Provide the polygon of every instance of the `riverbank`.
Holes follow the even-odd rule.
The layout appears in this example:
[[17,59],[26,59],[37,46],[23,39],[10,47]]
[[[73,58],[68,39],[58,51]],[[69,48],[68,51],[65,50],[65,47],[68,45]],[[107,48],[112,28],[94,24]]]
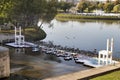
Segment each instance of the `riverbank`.
[[101,15],[103,16],[99,15],[88,15],[87,13],[85,14],[72,14],[64,13],[60,13],[58,14],[57,14],[55,18],[58,20],[80,20],[84,19],[91,20],[120,20],[120,17],[116,16],[111,16]]

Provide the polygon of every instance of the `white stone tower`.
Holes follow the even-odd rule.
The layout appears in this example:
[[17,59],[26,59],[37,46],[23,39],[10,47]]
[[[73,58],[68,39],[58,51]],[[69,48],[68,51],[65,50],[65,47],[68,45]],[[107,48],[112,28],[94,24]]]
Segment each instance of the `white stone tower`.
[[112,60],[113,46],[113,39],[112,37],[111,42],[108,38],[107,41],[107,48],[108,49],[99,51],[98,60],[98,64],[106,65],[111,64],[112,64]]
[[24,45],[25,39],[23,35],[21,35],[21,27],[17,28],[15,26],[15,44],[21,46],[19,45]]

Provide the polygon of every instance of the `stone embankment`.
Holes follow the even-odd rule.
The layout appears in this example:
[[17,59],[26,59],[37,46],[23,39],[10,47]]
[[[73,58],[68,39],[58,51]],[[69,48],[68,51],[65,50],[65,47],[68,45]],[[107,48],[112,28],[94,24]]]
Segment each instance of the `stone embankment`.
[[9,49],[4,47],[0,46],[0,78],[9,77],[10,75],[10,64],[9,53]]

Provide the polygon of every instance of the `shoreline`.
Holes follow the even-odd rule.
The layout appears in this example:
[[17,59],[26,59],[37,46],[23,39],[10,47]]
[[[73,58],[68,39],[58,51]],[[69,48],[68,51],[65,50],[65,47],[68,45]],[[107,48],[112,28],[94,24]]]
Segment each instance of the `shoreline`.
[[73,19],[80,20],[85,20],[83,19],[88,20],[116,20],[114,21],[120,20],[120,15],[119,17],[117,16],[108,16],[102,15],[104,16],[98,15],[88,15],[87,13],[85,14],[74,14],[62,13],[58,13],[55,18],[58,20],[63,20],[61,19],[66,20],[64,19],[69,20],[75,20]]

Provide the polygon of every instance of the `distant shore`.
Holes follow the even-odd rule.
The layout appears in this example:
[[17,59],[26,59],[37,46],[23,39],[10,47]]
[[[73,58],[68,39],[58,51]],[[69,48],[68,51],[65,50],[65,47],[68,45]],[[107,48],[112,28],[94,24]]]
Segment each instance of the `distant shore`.
[[75,14],[64,13],[60,13],[56,15],[56,19],[58,20],[65,19],[69,20],[67,19],[72,20],[77,19],[78,20],[82,19],[95,20],[120,20],[120,16],[116,15],[117,16],[113,15],[96,15],[91,13],[87,13]]

